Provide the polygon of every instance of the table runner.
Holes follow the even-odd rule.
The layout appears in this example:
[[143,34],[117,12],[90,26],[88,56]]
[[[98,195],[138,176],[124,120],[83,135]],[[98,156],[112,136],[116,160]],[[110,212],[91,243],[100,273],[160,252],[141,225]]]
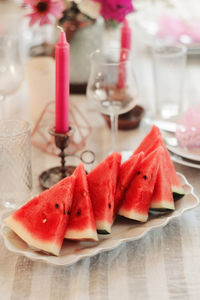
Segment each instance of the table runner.
[[62,266],[51,266],[44,263],[34,262],[25,257],[16,255],[6,250],[1,238],[0,247],[1,252],[0,263],[0,285],[1,299],[42,299],[46,300],[63,299],[174,299],[198,299],[200,294],[200,279],[199,275],[200,267],[199,253],[200,243],[199,232],[200,228],[199,207],[193,211],[188,212],[178,220],[174,220],[163,229],[157,229],[149,233],[140,240],[123,244],[115,250],[97,255],[91,258],[84,259],[73,265],[68,267]]

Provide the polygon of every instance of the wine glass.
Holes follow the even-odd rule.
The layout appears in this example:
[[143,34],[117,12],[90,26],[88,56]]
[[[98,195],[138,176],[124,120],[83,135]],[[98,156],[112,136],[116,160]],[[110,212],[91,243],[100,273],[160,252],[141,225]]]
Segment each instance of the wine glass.
[[102,113],[110,116],[111,126],[112,147],[112,151],[117,151],[116,143],[116,139],[118,128],[118,116],[131,110],[136,104],[137,89],[134,75],[131,55],[129,50],[117,48],[106,48],[108,49],[98,50],[91,54],[91,68],[87,88],[87,97],[89,102],[93,102],[95,104],[95,108]]
[[13,94],[19,87],[22,81],[24,76],[23,67],[21,61],[19,44],[18,43],[19,41],[17,37],[12,35],[6,35],[0,36],[0,96],[1,114],[3,118],[3,102],[7,96]]

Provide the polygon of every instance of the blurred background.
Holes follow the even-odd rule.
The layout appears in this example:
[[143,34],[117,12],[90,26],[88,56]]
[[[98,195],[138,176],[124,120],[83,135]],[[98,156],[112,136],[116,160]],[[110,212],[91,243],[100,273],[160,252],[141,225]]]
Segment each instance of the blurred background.
[[[8,117],[12,114],[20,116],[31,116],[32,120],[36,120],[45,104],[54,99],[55,87],[55,73],[54,50],[59,32],[55,25],[61,25],[64,29],[71,48],[70,55],[70,92],[76,94],[85,94],[90,65],[89,54],[97,48],[117,46],[120,42],[120,33],[122,22],[114,16],[114,10],[112,15],[113,19],[107,18],[106,6],[113,1],[108,0],[108,4],[104,1],[80,0],[73,1],[31,0],[22,1],[0,0],[0,84],[1,118]],[[199,79],[200,73],[199,69],[200,57],[200,0],[132,0],[133,8],[125,15],[131,29],[132,40],[131,51],[133,55],[133,66],[136,76],[139,93],[138,101],[144,108],[148,115],[153,114],[155,109],[155,100],[153,80],[152,57],[151,49],[157,40],[173,43],[179,43],[187,47],[187,66],[184,81],[184,91],[181,103],[183,112],[191,105],[198,103],[200,95]],[[129,1],[118,1],[118,7]],[[104,11],[100,10],[101,2],[105,4]]]

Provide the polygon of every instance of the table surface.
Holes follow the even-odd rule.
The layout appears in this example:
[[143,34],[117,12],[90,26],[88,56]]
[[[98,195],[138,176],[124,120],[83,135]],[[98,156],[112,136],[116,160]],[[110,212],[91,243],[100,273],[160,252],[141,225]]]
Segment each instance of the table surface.
[[[25,300],[48,300],[71,299],[84,300],[139,299],[143,300],[168,299],[200,299],[200,208],[198,207],[191,211],[187,212],[179,218],[172,221],[166,226],[152,231],[139,240],[126,243],[111,251],[99,254],[93,257],[84,259],[71,266],[54,266],[36,261],[32,261],[27,258],[8,251],[5,246],[2,238],[0,236],[0,299]],[[95,152],[97,161],[101,160],[110,150],[110,132],[101,116],[93,111],[88,111],[85,96],[74,96],[70,99],[79,106],[88,119],[93,129],[87,141],[87,148]],[[140,99],[147,109],[153,100],[151,74],[147,72],[150,61],[140,55],[141,60],[137,60],[140,92]],[[38,176],[42,171],[58,164],[58,158],[43,153],[40,149],[33,147],[32,152],[33,180],[33,194],[40,191]],[[199,79],[199,59],[191,59],[188,64],[186,89],[184,95],[190,106],[193,101],[197,101],[200,94]],[[137,130],[125,131],[119,131],[118,144],[120,148],[134,150],[150,128],[143,123]],[[20,108],[27,105],[26,83],[16,94],[13,99],[9,99],[5,105],[5,114],[25,117],[27,112],[23,114]],[[184,174],[193,187],[196,194],[200,197],[200,187],[199,182],[200,170],[175,164],[176,170]]]
[[[124,243],[114,250],[97,255],[93,257],[84,259],[71,266],[53,266],[40,262],[32,261],[25,257],[9,252],[5,247],[2,238],[0,238],[0,291],[2,299],[46,299],[50,300],[63,299],[158,299],[198,299],[200,295],[200,208],[197,208],[170,222],[166,227],[153,230],[139,240],[132,242]],[[98,161],[110,150],[110,133],[102,117],[93,111],[86,111],[87,103],[85,97],[74,96],[70,99],[79,105],[93,127],[92,133],[88,139],[86,148],[94,150]],[[58,158],[44,153],[38,148],[33,147],[32,152],[33,177],[34,187],[33,192],[37,193],[40,189],[38,179],[38,174],[50,167],[58,164]],[[134,150],[149,129],[144,123],[137,130],[125,131],[120,131],[118,138],[121,148]],[[193,186],[196,194],[200,196],[199,178],[200,170],[189,168],[176,164],[176,170],[184,174]]]

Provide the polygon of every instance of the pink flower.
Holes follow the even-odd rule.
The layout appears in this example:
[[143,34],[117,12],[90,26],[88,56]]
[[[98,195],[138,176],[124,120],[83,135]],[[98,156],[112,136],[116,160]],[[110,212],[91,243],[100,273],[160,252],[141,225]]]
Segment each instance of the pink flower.
[[133,5],[132,4],[132,0],[92,0],[101,4],[101,8],[100,13],[104,18],[106,20],[116,20],[118,23],[123,22],[127,14],[134,11]]
[[29,24],[30,26],[34,25],[38,20],[40,23],[40,25],[49,24],[51,23],[51,16],[58,18],[62,17],[63,10],[65,9],[65,5],[62,0],[54,0],[56,1],[50,0],[25,0],[24,4],[31,7],[32,11],[32,12],[26,15],[26,16],[30,17],[30,22]]

